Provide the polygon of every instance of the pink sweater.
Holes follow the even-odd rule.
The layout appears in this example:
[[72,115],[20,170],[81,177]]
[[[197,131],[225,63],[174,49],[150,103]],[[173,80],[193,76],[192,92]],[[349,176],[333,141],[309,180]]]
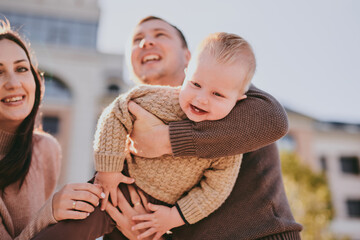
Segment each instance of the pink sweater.
[[[5,188],[4,193],[0,190],[0,240],[11,240],[9,239],[24,240],[31,239],[35,234],[50,224],[56,223],[52,213],[52,194],[55,188],[60,171],[61,159],[61,153],[59,144],[53,137],[48,134],[42,133],[34,133],[33,142],[33,149],[31,166],[23,184],[19,191],[18,186],[19,182],[14,183]],[[9,149],[10,145],[14,138],[14,135],[0,130],[0,159],[3,158]]]

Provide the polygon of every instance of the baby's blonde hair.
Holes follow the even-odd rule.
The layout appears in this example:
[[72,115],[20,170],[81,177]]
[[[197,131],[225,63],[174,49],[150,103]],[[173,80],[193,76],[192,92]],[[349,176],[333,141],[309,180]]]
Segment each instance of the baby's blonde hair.
[[231,64],[239,60],[243,61],[248,69],[244,83],[242,84],[244,93],[248,90],[253,76],[255,72],[256,66],[256,60],[251,46],[246,40],[239,36],[235,34],[223,32],[219,32],[211,34],[202,41],[197,50],[198,54],[200,54],[205,51],[211,54],[219,63],[224,64]]

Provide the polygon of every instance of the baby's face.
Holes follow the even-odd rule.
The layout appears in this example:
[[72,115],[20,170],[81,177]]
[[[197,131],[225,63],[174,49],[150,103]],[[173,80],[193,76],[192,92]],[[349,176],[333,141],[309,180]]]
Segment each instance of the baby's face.
[[241,93],[242,82],[246,75],[245,69],[236,64],[220,64],[210,55],[203,53],[201,57],[190,63],[179,97],[180,106],[190,120],[197,122],[208,120],[216,120],[224,118],[232,109],[238,100],[245,98],[246,96]]

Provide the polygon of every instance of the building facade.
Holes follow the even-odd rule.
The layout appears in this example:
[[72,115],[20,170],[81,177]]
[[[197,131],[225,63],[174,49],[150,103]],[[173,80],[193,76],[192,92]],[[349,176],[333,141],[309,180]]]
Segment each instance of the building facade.
[[63,161],[59,187],[65,183],[72,182],[83,182],[94,174],[92,144],[97,119],[105,104],[121,92],[126,91],[128,87],[123,80],[122,70],[123,66],[123,56],[100,53],[97,50],[97,35],[100,12],[97,0],[65,0],[61,1],[49,0],[1,0],[0,5],[0,15],[8,19],[12,26],[16,30],[29,41],[37,59],[39,69],[45,73],[45,94],[43,103],[41,107],[43,129],[52,134],[59,140],[63,150]]
[[327,177],[331,194],[335,214],[331,226],[331,230],[336,234],[340,236],[348,236],[355,240],[360,239],[360,169],[359,165],[360,157],[360,124],[351,124],[335,122],[324,122],[287,109],[290,125],[289,133],[280,142],[280,147],[295,151],[299,155],[301,160],[309,166],[315,171],[324,171]]

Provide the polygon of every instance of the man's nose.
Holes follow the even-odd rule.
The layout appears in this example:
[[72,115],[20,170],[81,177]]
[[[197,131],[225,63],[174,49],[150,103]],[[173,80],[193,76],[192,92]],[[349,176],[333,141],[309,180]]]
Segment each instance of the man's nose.
[[154,43],[153,39],[149,38],[144,38],[140,41],[139,46],[141,48],[147,48],[154,45]]

